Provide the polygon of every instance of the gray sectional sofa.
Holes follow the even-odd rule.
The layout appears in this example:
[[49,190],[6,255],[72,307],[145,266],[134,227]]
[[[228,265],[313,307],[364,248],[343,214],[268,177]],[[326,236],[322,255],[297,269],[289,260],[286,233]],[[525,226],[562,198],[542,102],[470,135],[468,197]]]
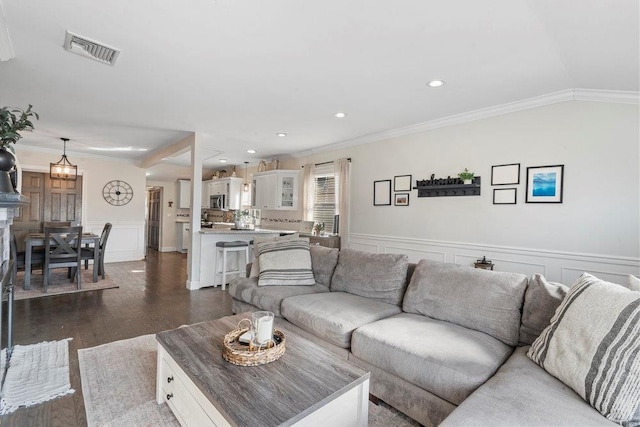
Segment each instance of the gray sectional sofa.
[[312,286],[258,286],[258,277],[239,278],[232,281],[229,288],[235,313],[258,310],[271,310],[287,328],[355,363],[371,373],[370,393],[424,425],[586,425],[613,425],[574,392],[526,357],[526,349],[547,325],[566,292],[561,285],[549,283],[540,276],[527,277],[520,274],[490,271],[426,260],[411,265],[404,254],[374,254],[347,249],[341,250],[311,246],[311,261],[316,284]]

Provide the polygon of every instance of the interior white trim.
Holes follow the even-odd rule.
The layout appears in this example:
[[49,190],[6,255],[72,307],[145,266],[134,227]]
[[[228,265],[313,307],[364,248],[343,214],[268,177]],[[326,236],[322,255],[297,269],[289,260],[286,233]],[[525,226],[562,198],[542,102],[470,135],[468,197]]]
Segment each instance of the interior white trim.
[[590,272],[602,279],[617,283],[626,283],[628,274],[640,275],[640,258],[625,257],[602,254],[591,254],[567,252],[528,248],[523,248],[472,243],[439,241],[414,238],[351,233],[349,240],[349,248],[378,253],[403,253],[408,255],[410,262],[417,262],[423,258],[436,261],[470,265],[485,256],[495,264],[495,270],[522,273],[529,276],[535,273],[543,274],[547,279],[571,285],[582,272]]
[[291,157],[296,158],[308,156],[319,153],[337,150],[387,139],[416,134],[430,130],[492,117],[569,101],[589,101],[632,104],[640,104],[640,92],[631,91],[596,90],[595,89],[568,89],[522,100],[471,111],[405,127],[386,131],[328,145],[292,154]]

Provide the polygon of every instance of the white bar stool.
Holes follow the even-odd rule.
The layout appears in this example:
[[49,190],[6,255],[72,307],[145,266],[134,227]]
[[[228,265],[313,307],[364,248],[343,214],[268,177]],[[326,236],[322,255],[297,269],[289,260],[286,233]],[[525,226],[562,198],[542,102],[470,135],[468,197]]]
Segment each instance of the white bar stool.
[[[216,242],[216,249],[214,261],[215,277],[219,274],[221,274],[221,289],[224,290],[227,282],[227,276],[235,274],[246,274],[246,265],[249,260],[249,246],[247,242],[243,241],[233,241],[229,242]],[[230,252],[237,252],[237,270],[227,271],[227,254]],[[244,264],[240,264],[240,252],[244,252],[245,257],[244,260]],[[221,254],[221,270],[218,267],[220,256]]]

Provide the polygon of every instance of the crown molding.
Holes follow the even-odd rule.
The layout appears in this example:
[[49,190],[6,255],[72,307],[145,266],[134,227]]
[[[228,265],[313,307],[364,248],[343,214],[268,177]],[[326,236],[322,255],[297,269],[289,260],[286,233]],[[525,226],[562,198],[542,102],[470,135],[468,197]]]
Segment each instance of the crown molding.
[[433,120],[405,127],[368,135],[292,154],[291,157],[296,158],[304,157],[319,153],[338,150],[373,142],[415,134],[439,128],[488,118],[569,101],[588,101],[631,104],[640,104],[640,93],[636,91],[625,91],[578,89],[567,89],[535,97],[471,111]]
[[605,90],[583,89],[574,89],[574,100],[583,101],[610,102],[608,103],[636,104],[640,104],[640,92],[636,91],[623,91]]

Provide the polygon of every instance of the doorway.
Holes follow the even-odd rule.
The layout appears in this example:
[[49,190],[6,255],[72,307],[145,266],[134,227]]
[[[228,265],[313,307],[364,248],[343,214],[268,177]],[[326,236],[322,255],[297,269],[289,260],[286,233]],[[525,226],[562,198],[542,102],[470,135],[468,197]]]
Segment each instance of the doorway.
[[24,250],[24,239],[28,233],[44,232],[43,226],[45,222],[68,222],[79,225],[82,217],[82,176],[78,176],[76,181],[56,179],[52,179],[48,173],[38,172],[22,172],[22,194],[30,198],[30,205],[18,207],[18,214],[14,219],[11,228],[16,237],[19,252]]
[[158,187],[153,187],[148,189],[148,193],[147,198],[148,202],[147,209],[148,214],[147,223],[147,247],[159,251],[160,249],[161,210],[162,188]]

